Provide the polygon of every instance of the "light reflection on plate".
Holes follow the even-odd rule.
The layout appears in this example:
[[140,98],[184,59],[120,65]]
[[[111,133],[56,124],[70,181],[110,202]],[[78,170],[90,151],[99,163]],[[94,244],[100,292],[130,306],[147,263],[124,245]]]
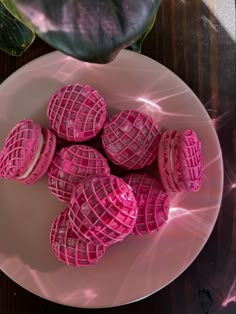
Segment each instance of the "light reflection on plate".
[[122,51],[112,63],[105,65],[83,63],[57,52],[52,53],[35,60],[23,67],[6,80],[0,87],[0,148],[9,130],[22,118],[32,118],[43,125],[47,125],[46,112],[47,103],[52,93],[57,91],[63,85],[79,81],[83,84],[90,84],[103,95],[109,107],[109,114],[129,108],[139,110],[153,117],[163,129],[180,129],[193,128],[202,142],[203,152],[204,177],[202,188],[196,193],[183,193],[171,195],[170,221],[157,233],[141,237],[130,236],[124,241],[110,247],[105,255],[96,266],[78,269],[65,266],[56,260],[51,250],[48,239],[52,221],[65,206],[56,200],[50,193],[47,187],[47,177],[34,186],[26,186],[13,182],[8,182],[0,179],[0,268],[16,282],[26,289],[44,298],[63,304],[80,307],[109,307],[128,303],[145,297],[164,287],[182,273],[196,257],[208,239],[216,220],[219,211],[222,194],[223,176],[222,160],[220,148],[214,128],[203,106],[187,86],[176,76],[160,64],[146,57],[127,51]]

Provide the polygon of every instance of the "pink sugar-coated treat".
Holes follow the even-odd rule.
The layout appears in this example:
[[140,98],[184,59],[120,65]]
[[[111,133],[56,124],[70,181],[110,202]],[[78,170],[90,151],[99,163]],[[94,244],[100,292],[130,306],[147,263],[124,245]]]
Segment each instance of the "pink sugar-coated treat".
[[54,94],[49,101],[47,113],[49,124],[52,129],[59,137],[71,142],[83,142],[94,138],[101,130],[105,122],[107,114],[107,109],[104,100],[97,91],[92,89],[89,85],[83,86],[78,83],[74,85],[67,85]]
[[33,161],[37,152],[40,140],[41,128],[38,124],[31,120],[22,120],[12,129],[5,141],[5,143],[0,156],[0,177],[7,179],[14,179],[23,175],[27,170],[29,166]]
[[168,218],[169,208],[169,197],[161,184],[156,180],[158,179],[153,178],[146,173],[131,173],[123,177],[123,179],[127,184],[131,186],[135,197],[137,201],[138,211],[137,219],[134,227],[133,234],[137,235],[148,234],[152,233],[153,231],[157,230],[166,222]]
[[57,153],[49,169],[48,174],[48,184],[49,188],[54,195],[61,201],[67,202],[70,200],[74,186],[78,184],[82,180],[86,177],[91,176],[100,175],[102,176],[110,174],[110,169],[108,165],[107,160],[95,149],[91,147],[83,145],[74,145],[69,147],[64,148]]
[[56,147],[56,136],[48,129],[42,128],[42,133],[44,137],[44,144],[39,158],[33,170],[29,175],[29,176],[24,179],[18,180],[19,181],[25,184],[33,184],[37,182],[41,178],[42,178],[47,171],[53,159]]
[[73,229],[82,239],[87,240],[96,244],[99,243],[107,246],[111,244],[122,240],[133,231],[133,229],[137,216],[137,203],[131,188],[123,180],[111,175],[109,176],[88,178],[83,181],[74,189],[72,197],[69,203],[69,216]]
[[152,118],[140,112],[132,110],[126,110],[128,111],[123,111],[115,115],[105,124],[102,136],[102,141],[104,150],[109,159],[115,164],[127,169],[140,169],[151,164],[157,156],[159,143],[161,135],[160,130],[156,123],[152,119]]
[[52,160],[55,151],[56,143],[55,135],[50,131],[45,129],[41,129],[41,126],[33,121],[25,119],[18,123],[9,134],[6,140],[3,148],[0,154],[0,177],[10,180],[14,180],[26,184],[34,184],[43,176],[48,169],[49,165]]
[[100,244],[96,245],[92,243],[84,241],[72,230],[69,218],[68,217],[68,209],[65,209],[55,220],[51,228],[50,237],[50,241],[52,249],[57,258],[68,265],[76,266],[77,267],[88,266],[96,264],[100,258],[104,255],[106,247]]
[[159,171],[163,186],[165,187],[166,191],[178,192],[183,191],[195,191],[199,190],[202,182],[202,157],[201,144],[196,134],[193,130],[182,130],[178,131],[174,130],[165,132],[162,136],[159,148],[158,159]]

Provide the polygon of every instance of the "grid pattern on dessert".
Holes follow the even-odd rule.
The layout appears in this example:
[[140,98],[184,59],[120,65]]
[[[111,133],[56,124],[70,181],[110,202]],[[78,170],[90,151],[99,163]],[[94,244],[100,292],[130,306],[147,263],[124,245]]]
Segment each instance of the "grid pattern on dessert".
[[156,158],[161,134],[160,133],[160,129],[156,126],[151,118],[140,112],[132,110],[127,110],[116,115],[105,125],[102,137],[103,146],[106,153],[113,162],[127,169],[139,169],[151,163]]
[[[179,192],[179,188],[178,183],[174,175],[174,168],[174,158],[172,150],[172,145],[175,137],[176,131],[174,130],[169,130],[171,131],[166,131],[162,136],[160,142],[159,148],[158,157],[159,172],[161,177],[162,183],[166,190],[167,191]],[[173,149],[174,147],[176,145],[173,145]]]
[[50,189],[52,193],[56,196],[62,201],[69,201],[74,187],[76,185],[82,180],[86,177],[91,176],[99,175],[104,176],[110,174],[110,169],[108,165],[107,160],[96,150],[94,148],[83,145],[74,145],[67,148],[63,148],[56,156],[53,161],[48,173],[48,184]]
[[108,176],[104,177],[99,177],[91,178],[80,183],[74,191],[69,206],[69,216],[74,230],[82,237],[96,243],[100,243],[104,245],[108,245],[124,239],[124,237],[132,232],[137,216],[137,205],[136,200],[130,187],[122,180],[113,176]]
[[94,137],[101,129],[106,119],[106,113],[107,115],[106,106],[104,100],[98,93],[89,86],[82,86],[79,84],[73,85],[68,85],[61,90],[51,98],[48,109],[48,117],[51,128],[57,132],[58,136],[69,141],[82,141]]
[[155,230],[159,230],[160,226],[167,220],[169,207],[168,196],[163,187],[156,179],[151,177],[145,173],[135,174],[130,174],[124,177],[124,181],[131,186],[137,201],[138,211],[137,219],[134,228],[133,233],[139,235],[153,232]]
[[37,182],[48,170],[49,167],[51,163],[55,152],[56,146],[56,139],[55,134],[48,129],[42,128],[42,133],[44,138],[44,142],[41,154],[44,157],[39,159],[34,168],[34,172],[33,170],[28,177],[24,180],[25,184],[33,184]]
[[174,165],[174,175],[177,179],[179,183],[180,189],[193,191],[198,190],[202,182],[202,159],[201,144],[196,135],[194,131],[190,130],[183,131],[177,131],[175,136],[175,140],[176,144],[173,154],[174,154],[173,159],[177,161]]
[[95,264],[99,258],[103,256],[105,252],[105,247],[100,244],[96,245],[92,243],[83,241],[72,229],[68,216],[68,209],[67,209],[57,217],[53,223],[51,230],[50,236],[50,240],[52,248],[58,259],[64,262],[69,265],[73,265],[78,267],[83,266]]
[[39,143],[40,139],[41,130],[40,126],[36,124],[30,120],[24,120],[16,126],[10,133],[7,138],[0,158],[1,168],[1,176],[10,179],[18,174],[15,172],[19,169],[23,172],[27,171],[28,164],[33,160],[38,148]]

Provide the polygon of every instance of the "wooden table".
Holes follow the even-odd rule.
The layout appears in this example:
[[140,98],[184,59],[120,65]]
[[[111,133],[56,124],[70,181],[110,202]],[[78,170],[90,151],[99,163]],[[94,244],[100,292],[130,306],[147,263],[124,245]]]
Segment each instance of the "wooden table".
[[[0,271],[0,314],[39,314],[54,313],[61,314],[90,313],[132,313],[185,314],[231,314],[236,313],[236,204],[236,109],[235,34],[233,30],[235,26],[235,10],[234,1],[228,0],[223,1],[211,0],[163,0],[154,28],[146,40],[143,49],[143,53],[165,65],[183,79],[199,98],[210,115],[218,133],[223,153],[225,173],[224,192],[220,213],[217,222],[211,235],[203,250],[190,267],[177,279],[162,290],[143,300],[132,304],[112,309],[90,310],[69,308],[46,301],[28,292],[13,282],[4,274]],[[22,65],[52,50],[48,45],[37,39],[23,57],[15,58],[0,52],[0,83]]]

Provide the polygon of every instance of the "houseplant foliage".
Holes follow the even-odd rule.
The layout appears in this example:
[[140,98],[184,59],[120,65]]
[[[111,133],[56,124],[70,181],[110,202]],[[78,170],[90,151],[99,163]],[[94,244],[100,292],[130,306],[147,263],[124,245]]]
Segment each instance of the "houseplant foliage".
[[[133,45],[133,50],[139,50],[143,39],[150,30],[153,24],[161,0],[56,0],[0,0],[2,3],[22,25],[29,27],[30,31],[34,29],[37,35],[56,49],[83,61],[99,63],[106,63],[112,60],[121,49]],[[25,41],[27,44],[30,40]],[[28,36],[25,32],[25,36]]]
[[34,40],[35,36],[34,30],[32,26],[20,13],[16,8],[13,2],[6,0],[0,0],[0,49],[10,54],[15,56],[19,56],[23,54],[28,48]]

